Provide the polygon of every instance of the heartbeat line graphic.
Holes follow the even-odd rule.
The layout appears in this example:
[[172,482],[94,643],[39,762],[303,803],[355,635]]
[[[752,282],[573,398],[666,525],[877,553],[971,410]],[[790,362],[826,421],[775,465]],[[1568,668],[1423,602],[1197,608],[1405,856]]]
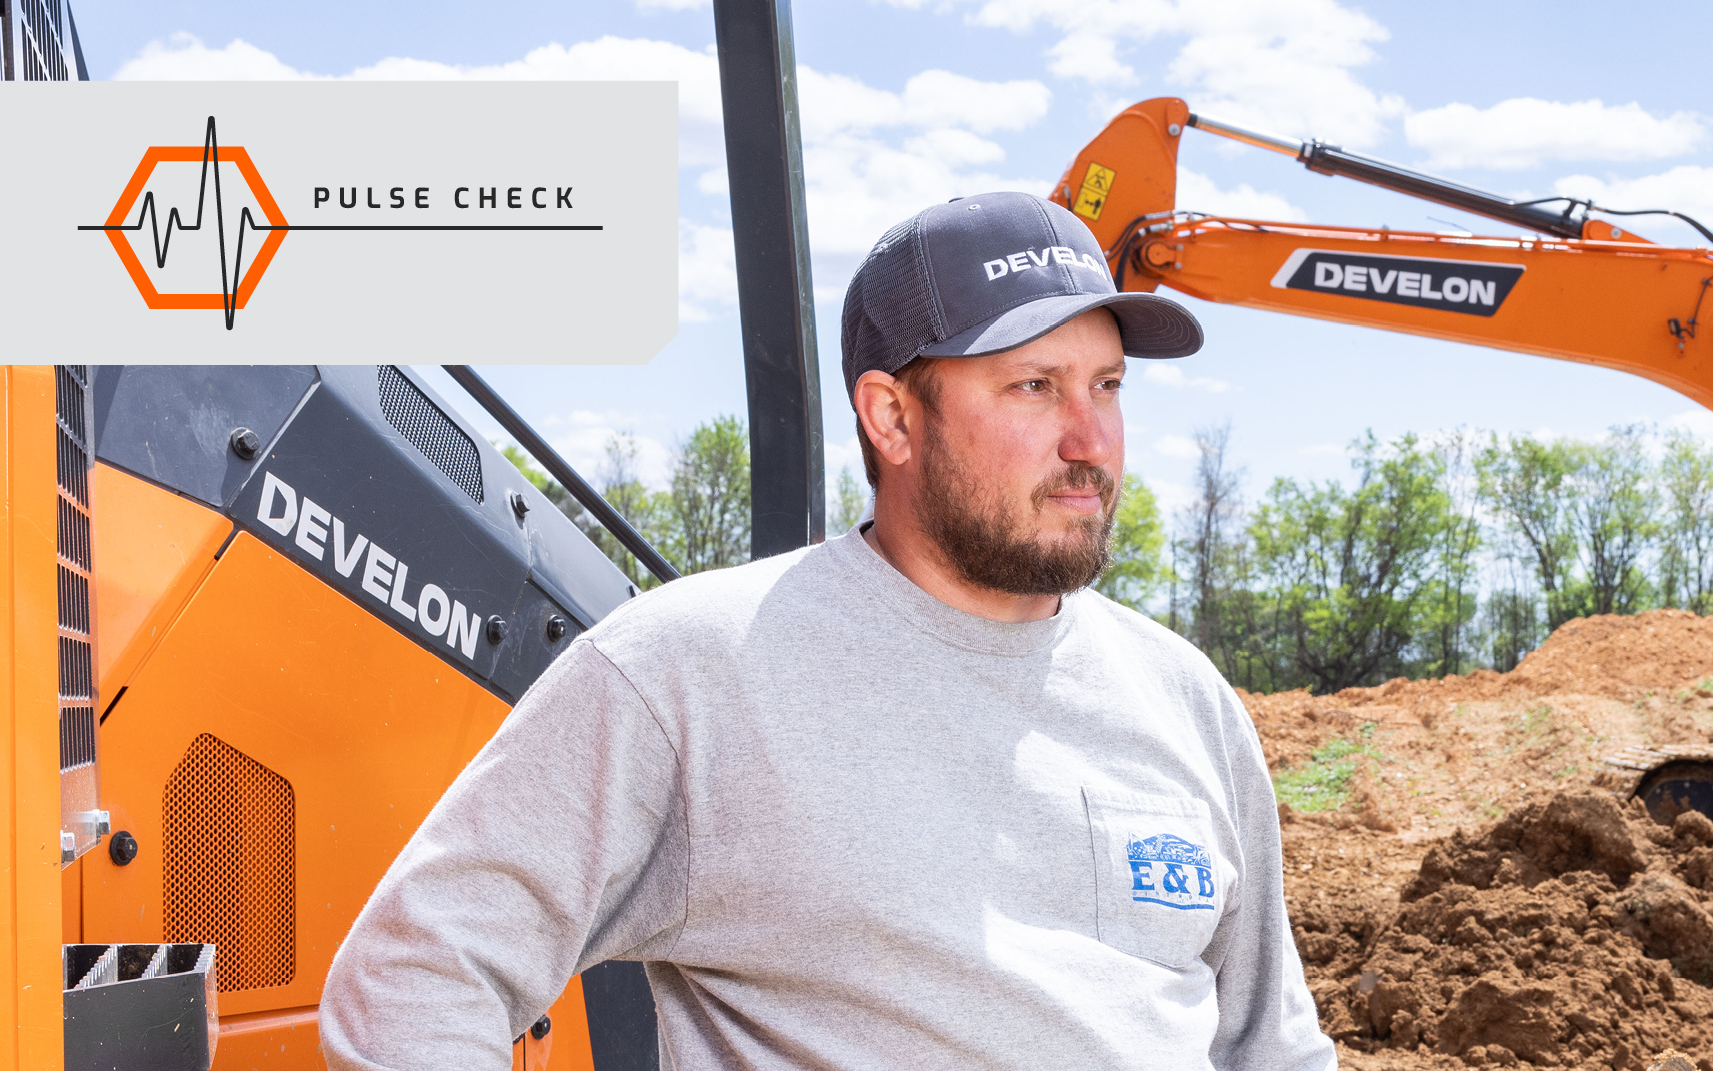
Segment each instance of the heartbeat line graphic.
[[287,223],[258,223],[248,206],[243,207],[237,226],[237,239],[229,268],[219,162],[220,158],[215,116],[207,117],[194,222],[186,223],[176,207],[170,209],[163,236],[153,189],[145,192],[134,224],[79,225],[78,231],[119,232],[141,231],[147,222],[152,238],[156,268],[165,269],[174,231],[201,231],[211,170],[213,174],[214,218],[221,270],[221,304],[227,331],[232,330],[239,305],[245,232],[344,231],[602,231],[602,225],[518,225],[496,224],[453,225],[437,224],[369,225],[294,225]]

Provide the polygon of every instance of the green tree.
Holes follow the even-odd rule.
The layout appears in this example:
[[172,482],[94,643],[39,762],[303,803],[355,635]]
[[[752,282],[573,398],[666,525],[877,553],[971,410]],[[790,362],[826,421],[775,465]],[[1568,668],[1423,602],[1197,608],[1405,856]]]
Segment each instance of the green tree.
[[1513,570],[1506,585],[1495,587],[1482,603],[1480,641],[1491,669],[1507,673],[1519,664],[1525,654],[1534,649],[1542,640],[1538,597]]
[[1576,527],[1568,500],[1572,489],[1567,482],[1579,463],[1574,450],[1564,443],[1544,444],[1524,435],[1502,441],[1494,434],[1476,461],[1480,492],[1487,503],[1502,519],[1507,533],[1528,548],[1545,603],[1548,630],[1577,615],[1573,570],[1577,557]]
[[528,454],[515,444],[494,443],[503,456],[515,466],[524,477],[557,507],[564,509],[564,504],[572,499],[568,491],[538,466]]
[[[662,533],[660,519],[664,514],[662,492],[649,492],[636,475],[637,448],[633,435],[613,433],[604,445],[604,460],[598,475],[600,494],[646,538],[658,545]],[[641,590],[659,585],[659,581],[640,565],[615,537],[577,502],[564,487],[539,468],[523,450],[512,443],[498,446],[503,455],[564,514]]]
[[842,469],[836,484],[836,495],[827,525],[827,536],[842,535],[855,527],[865,511],[868,501],[868,492],[854,477],[851,468],[847,465]]
[[[643,537],[658,548],[668,535],[667,520],[670,515],[669,495],[664,492],[650,491],[640,478],[638,466],[639,448],[632,433],[611,433],[603,446],[603,459],[599,472],[601,494]],[[640,590],[648,590],[661,582],[639,564],[615,537],[591,515],[579,509],[573,517],[579,527]],[[668,553],[668,560],[678,564]]]
[[1167,575],[1162,553],[1165,541],[1163,526],[1155,496],[1143,481],[1132,473],[1125,473],[1114,520],[1111,563],[1094,585],[1096,591],[1139,612],[1159,588]]
[[662,502],[666,512],[663,526],[670,559],[684,574],[731,566],[750,559],[751,520],[750,467],[747,430],[743,421],[735,416],[723,416],[697,426],[677,450],[671,476],[669,498]]
[[1644,429],[1636,425],[1613,428],[1607,440],[1574,446],[1575,465],[1570,474],[1575,494],[1568,507],[1580,544],[1584,581],[1583,612],[1596,614],[1633,613],[1644,608],[1649,582],[1641,566],[1656,531],[1654,502]]
[[1195,434],[1198,457],[1196,473],[1197,500],[1185,511],[1182,521],[1189,618],[1187,636],[1205,652],[1226,653],[1224,611],[1231,580],[1232,544],[1242,509],[1238,491],[1243,472],[1231,469],[1227,456],[1231,429],[1229,423],[1219,427],[1198,429]]
[[1408,434],[1385,448],[1370,435],[1355,446],[1352,464],[1359,478],[1353,491],[1336,482],[1301,485],[1289,479],[1277,480],[1249,529],[1261,570],[1271,584],[1297,671],[1316,691],[1333,692],[1355,685],[1372,684],[1407,671],[1406,652],[1417,638],[1423,585],[1430,578],[1434,545],[1450,514],[1439,461]]
[[1663,605],[1688,609],[1702,615],[1713,613],[1713,450],[1680,429],[1666,434],[1664,455],[1659,468],[1658,488],[1662,511],[1659,590]]
[[1253,544],[1243,525],[1244,507],[1239,491],[1243,473],[1229,462],[1230,424],[1196,430],[1195,437],[1198,455],[1195,477],[1196,499],[1178,514],[1167,579],[1170,586],[1166,623],[1197,645],[1232,683],[1256,691],[1270,691],[1281,685],[1280,659],[1276,641],[1279,620],[1275,605],[1255,583]]
[[1422,601],[1423,674],[1433,676],[1464,673],[1476,657],[1472,632],[1480,601],[1478,552],[1483,542],[1478,479],[1475,472],[1473,442],[1461,429],[1438,442],[1433,449],[1447,503],[1445,522],[1436,534],[1432,553],[1431,576]]

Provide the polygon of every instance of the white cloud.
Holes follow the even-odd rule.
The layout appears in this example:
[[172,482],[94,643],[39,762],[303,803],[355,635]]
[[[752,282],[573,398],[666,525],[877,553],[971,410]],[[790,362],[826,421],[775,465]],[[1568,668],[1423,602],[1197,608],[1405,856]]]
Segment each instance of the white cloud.
[[1169,518],[1194,505],[1199,501],[1199,493],[1189,485],[1153,477],[1145,477],[1145,483],[1154,494],[1162,515]]
[[819,274],[830,274],[828,292],[842,292],[844,276],[888,227],[937,201],[996,188],[1023,189],[1045,194],[1051,179],[1004,178],[988,169],[1005,161],[1004,148],[982,134],[1024,128],[1044,118],[1051,101],[1051,91],[1036,81],[983,82],[940,70],[922,71],[907,80],[900,93],[873,87],[851,77],[799,67],[806,183],[812,241],[818,254],[835,258]]
[[1094,85],[1125,85],[1135,82],[1134,70],[1118,58],[1118,42],[1115,38],[1097,33],[1074,31],[1061,38],[1049,50],[1049,69],[1055,76],[1066,79],[1079,79]]
[[1045,116],[1051,103],[1051,91],[1042,83],[1031,80],[985,82],[941,70],[928,70],[911,77],[906,83],[902,97],[905,113],[910,124],[927,127],[966,126],[979,133],[1027,128]]
[[597,412],[576,409],[568,418],[551,418],[543,423],[554,449],[569,462],[576,471],[598,486],[606,479],[607,458],[606,447],[615,435],[632,437],[637,449],[634,475],[649,487],[664,487],[670,480],[673,453],[667,446],[649,437],[636,435],[631,431],[636,422],[634,415],[615,411]]
[[193,35],[178,32],[166,42],[152,41],[117,71],[115,80],[291,80],[335,77],[354,80],[677,80],[680,84],[680,110],[683,118],[718,124],[721,117],[717,60],[711,48],[699,51],[668,42],[607,36],[566,46],[554,42],[529,51],[522,59],[494,65],[457,65],[392,56],[340,76],[327,76],[295,69],[272,54],[238,39],[221,48],[210,48]]
[[1044,118],[1051,103],[1051,91],[1036,81],[983,82],[940,70],[922,71],[906,81],[900,93],[873,87],[852,77],[799,68],[807,198],[812,242],[816,252],[817,300],[837,299],[850,270],[887,228],[938,200],[995,189],[1020,189],[1046,194],[1051,179],[1007,177],[991,169],[1005,161],[1004,148],[983,134],[1024,128]]
[[1176,388],[1185,388],[1205,390],[1211,393],[1221,393],[1229,389],[1230,384],[1225,381],[1208,377],[1187,377],[1180,366],[1162,361],[1154,360],[1142,362],[1142,378],[1146,383]]
[[1051,91],[1037,80],[985,82],[941,70],[927,70],[910,77],[900,93],[872,87],[854,77],[799,66],[802,133],[806,142],[853,132],[865,132],[887,127],[964,128],[980,133],[1022,129],[1044,117],[1051,102]]
[[1153,444],[1154,452],[1167,457],[1189,460],[1199,459],[1200,451],[1195,442],[1187,437],[1169,434],[1159,437]]
[[1664,421],[1665,428],[1682,431],[1708,442],[1713,442],[1713,410],[1697,406],[1680,412]]
[[1308,214],[1278,194],[1256,190],[1245,182],[1230,190],[1220,189],[1207,175],[1180,167],[1177,177],[1176,205],[1181,210],[1250,219],[1260,219],[1287,222],[1307,222]]
[[1460,102],[1412,114],[1404,122],[1406,138],[1412,146],[1429,152],[1428,166],[1447,168],[1480,167],[1523,170],[1546,162],[1582,160],[1623,161],[1659,159],[1689,153],[1702,141],[1705,132],[1697,116],[1682,110],[1664,118],[1652,116],[1637,103],[1607,105],[1596,99],[1570,103],[1515,97],[1482,110]]
[[147,43],[136,56],[124,63],[114,76],[114,80],[221,80],[232,81],[255,80],[294,80],[310,77],[284,63],[271,53],[238,39],[219,49],[209,49],[197,38],[187,33],[176,33],[166,43],[158,40]]
[[[1572,175],[1553,184],[1555,193],[1592,200],[1613,209],[1671,209],[1688,215],[1713,228],[1713,166],[1681,165],[1661,173],[1630,179],[1613,177],[1602,179],[1587,175]],[[1663,242],[1706,247],[1708,240],[1686,225],[1669,217],[1641,216],[1637,217],[1611,217],[1627,229]]]
[[[1166,67],[1168,78],[1192,97],[1195,110],[1237,123],[1302,136],[1314,135],[1354,145],[1372,144],[1380,138],[1388,122],[1405,111],[1400,97],[1377,94],[1358,80],[1352,71],[1376,59],[1372,46],[1387,39],[1387,30],[1367,15],[1336,0],[942,0],[942,10],[965,9],[971,22],[1024,34],[1044,29],[1058,36],[1048,48],[1049,68],[1056,76],[1106,88],[1128,87],[1140,81],[1128,60],[1146,47],[1151,67],[1162,38],[1181,38],[1183,43]],[[891,0],[896,6],[921,7],[926,0]],[[1090,102],[1103,111],[1111,101],[1103,93]]]
[[[811,238],[818,255],[843,255],[846,260],[866,253],[887,228],[932,204],[957,196],[999,189],[1023,190],[1045,195],[1051,187],[1051,179],[1006,177],[986,168],[971,168],[974,144],[962,138],[916,137],[899,146],[879,138],[846,134],[804,145]],[[981,157],[992,161],[1003,155],[996,145]],[[947,144],[958,150],[948,153]]]
[[[823,445],[825,470],[828,477],[829,491],[831,491],[840,473],[847,467],[862,488],[867,489],[865,472],[858,439],[853,434],[840,441],[828,436]],[[839,427],[844,430],[854,427],[854,417],[846,413],[842,417]],[[844,387],[841,381],[835,388],[842,392]]]
[[737,296],[735,257],[732,232],[729,228],[704,225],[680,219],[679,285],[679,316],[681,321],[693,322],[710,320],[716,313],[728,311],[736,306]]

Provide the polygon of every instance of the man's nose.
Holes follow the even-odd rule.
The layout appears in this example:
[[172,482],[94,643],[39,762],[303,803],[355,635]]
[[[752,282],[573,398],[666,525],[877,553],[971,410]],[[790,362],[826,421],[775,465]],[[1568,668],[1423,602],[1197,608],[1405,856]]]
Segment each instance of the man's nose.
[[1064,425],[1059,444],[1059,455],[1062,461],[1083,463],[1093,466],[1103,466],[1112,458],[1116,445],[1102,419],[1102,414],[1090,398],[1082,397],[1069,400],[1063,413]]

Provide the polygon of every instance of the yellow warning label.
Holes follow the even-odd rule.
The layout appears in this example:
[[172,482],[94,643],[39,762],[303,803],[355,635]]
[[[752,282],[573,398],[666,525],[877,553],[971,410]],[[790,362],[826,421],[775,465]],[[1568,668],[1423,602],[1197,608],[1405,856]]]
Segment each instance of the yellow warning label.
[[1074,212],[1091,220],[1098,220],[1104,207],[1116,172],[1097,163],[1091,163],[1088,169],[1077,197],[1072,206]]

